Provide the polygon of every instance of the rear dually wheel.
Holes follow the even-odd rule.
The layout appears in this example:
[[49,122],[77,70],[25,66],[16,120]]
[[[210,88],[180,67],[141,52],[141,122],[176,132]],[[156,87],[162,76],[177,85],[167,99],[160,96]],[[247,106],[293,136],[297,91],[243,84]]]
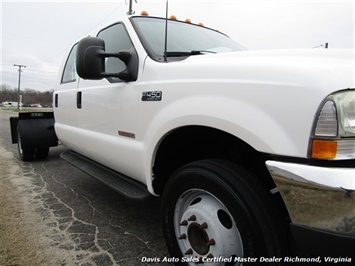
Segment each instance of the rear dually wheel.
[[31,148],[24,148],[24,146],[22,142],[22,138],[21,129],[19,126],[17,129],[17,140],[19,156],[22,161],[29,161],[33,160],[35,152],[35,150]]

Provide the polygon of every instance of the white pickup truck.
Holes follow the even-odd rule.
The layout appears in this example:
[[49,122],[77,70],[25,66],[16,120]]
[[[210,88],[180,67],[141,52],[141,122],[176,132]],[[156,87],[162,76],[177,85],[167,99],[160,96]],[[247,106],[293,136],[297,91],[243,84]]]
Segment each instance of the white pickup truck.
[[162,196],[162,223],[168,249],[177,264],[237,265],[253,261],[277,263],[286,262],[288,257],[293,262],[311,262],[314,255],[354,257],[355,235],[355,129],[355,92],[353,50],[328,49],[249,51],[220,32],[201,26],[179,21],[148,16],[128,16],[75,44],[64,62],[54,94],[54,115],[41,113],[22,114],[11,120],[13,142],[18,143],[21,159],[47,158],[49,146],[56,146],[56,138],[69,149],[61,157],[130,198],[143,200],[153,196]]

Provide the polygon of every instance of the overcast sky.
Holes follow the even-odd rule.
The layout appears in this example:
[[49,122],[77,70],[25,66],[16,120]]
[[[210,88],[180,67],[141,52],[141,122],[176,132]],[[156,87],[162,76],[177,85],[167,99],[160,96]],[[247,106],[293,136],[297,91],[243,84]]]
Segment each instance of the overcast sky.
[[[299,1],[293,0],[231,0],[227,1],[219,0],[210,1],[196,0],[169,0],[169,15],[173,14],[179,19],[189,18],[195,23],[203,22],[205,26],[220,30],[251,50],[268,49],[312,48],[329,42],[329,48],[354,48],[355,42],[355,24],[354,20],[355,6],[355,0],[334,0],[330,1],[310,0]],[[104,2],[90,1],[13,1],[1,0],[1,69],[0,84],[5,84],[17,89],[18,77],[18,69],[14,64],[26,65],[22,72],[21,89],[29,88],[44,91],[54,89],[57,78],[59,68],[72,44],[92,32],[95,28],[99,28],[118,19],[126,14],[128,10],[128,0],[120,0]],[[165,16],[165,0],[138,0],[132,5],[137,15],[143,10],[147,10],[151,16]]]

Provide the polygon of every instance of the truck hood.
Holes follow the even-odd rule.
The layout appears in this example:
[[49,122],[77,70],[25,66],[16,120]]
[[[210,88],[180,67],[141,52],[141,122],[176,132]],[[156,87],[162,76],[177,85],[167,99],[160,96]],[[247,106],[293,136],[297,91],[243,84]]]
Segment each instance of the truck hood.
[[181,61],[162,63],[147,59],[142,78],[144,88],[162,92],[166,114],[173,114],[174,118],[162,115],[156,118],[156,124],[152,123],[152,127],[159,127],[162,123],[167,128],[161,131],[167,132],[174,128],[186,125],[200,125],[217,128],[236,136],[245,142],[253,146],[256,150],[271,154],[275,154],[306,158],[308,150],[308,144],[315,117],[322,103],[327,96],[337,91],[354,87],[353,50],[312,49],[310,50],[290,50],[246,51],[218,54],[211,54],[191,56]]
[[[252,80],[262,82],[281,82],[302,84],[306,86],[329,86],[332,90],[336,89],[355,88],[354,77],[355,64],[353,50],[349,49],[303,49],[301,50],[278,50],[248,51],[214,54],[191,56],[181,63],[186,65],[186,69],[191,69],[187,66],[191,64],[193,68],[198,67],[203,72],[214,78],[220,78],[220,72],[224,72],[224,78],[231,78]],[[196,70],[191,72],[196,74]],[[215,70],[218,69],[218,74]]]

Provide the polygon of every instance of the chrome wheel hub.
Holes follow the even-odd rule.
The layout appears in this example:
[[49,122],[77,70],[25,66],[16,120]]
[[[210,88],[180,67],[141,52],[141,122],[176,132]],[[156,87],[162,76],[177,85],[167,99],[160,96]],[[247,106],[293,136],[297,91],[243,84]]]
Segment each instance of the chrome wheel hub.
[[[243,248],[241,236],[232,216],[224,204],[213,195],[206,191],[199,189],[192,189],[185,192],[177,201],[174,216],[174,227],[179,247],[183,255],[188,258],[195,258],[189,265],[195,265],[196,260],[200,261],[196,264],[202,265],[205,261],[209,266],[216,265],[224,265],[220,259],[232,259],[243,256]],[[212,261],[215,257],[216,261]]]

